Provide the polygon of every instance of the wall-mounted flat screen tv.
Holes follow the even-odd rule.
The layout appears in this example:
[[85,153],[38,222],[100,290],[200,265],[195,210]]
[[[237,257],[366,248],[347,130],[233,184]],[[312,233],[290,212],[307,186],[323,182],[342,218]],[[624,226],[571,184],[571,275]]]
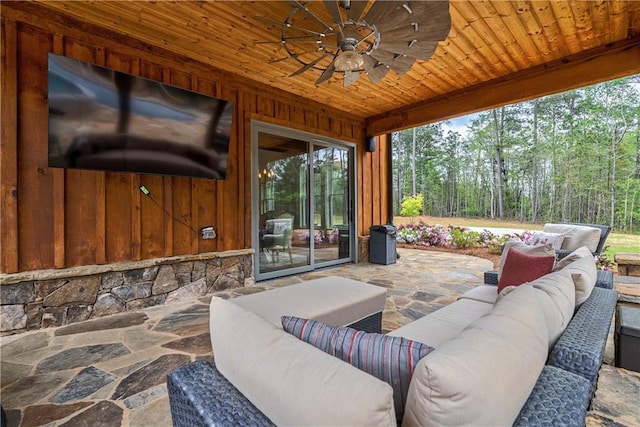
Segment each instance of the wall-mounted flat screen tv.
[[50,167],[70,168],[225,179],[234,108],[233,103],[219,99],[55,54],[49,54],[48,61],[49,142],[48,151],[48,163]]

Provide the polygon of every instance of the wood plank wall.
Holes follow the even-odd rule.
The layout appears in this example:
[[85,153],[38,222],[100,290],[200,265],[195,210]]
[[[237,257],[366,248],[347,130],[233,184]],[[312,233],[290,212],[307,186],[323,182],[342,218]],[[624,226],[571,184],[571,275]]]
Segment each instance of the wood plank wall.
[[[47,12],[39,15],[33,5],[16,3],[2,8],[2,69],[2,120],[0,160],[0,272],[4,273],[138,260],[169,256],[251,248],[251,208],[250,119],[255,118],[359,144],[358,149],[358,218],[360,234],[368,234],[369,225],[387,221],[387,137],[378,137],[376,153],[364,153],[364,119],[326,108],[222,72],[208,66],[132,40],[122,40],[122,36]],[[47,56],[49,51],[235,102],[235,121],[231,139],[227,180],[219,180],[59,169],[47,167]],[[212,224],[219,234],[215,240],[201,240],[197,230]],[[152,199],[140,193],[140,184],[150,190]]]

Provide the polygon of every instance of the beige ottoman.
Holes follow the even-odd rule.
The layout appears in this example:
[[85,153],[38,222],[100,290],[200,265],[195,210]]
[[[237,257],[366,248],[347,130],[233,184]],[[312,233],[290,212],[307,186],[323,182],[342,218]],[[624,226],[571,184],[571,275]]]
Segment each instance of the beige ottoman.
[[386,289],[354,280],[336,276],[331,276],[302,282],[298,284],[235,298],[231,301],[240,306],[257,314],[275,325],[281,328],[281,316],[287,315],[322,321],[332,325],[349,326],[369,332],[380,332],[382,315],[386,298]]

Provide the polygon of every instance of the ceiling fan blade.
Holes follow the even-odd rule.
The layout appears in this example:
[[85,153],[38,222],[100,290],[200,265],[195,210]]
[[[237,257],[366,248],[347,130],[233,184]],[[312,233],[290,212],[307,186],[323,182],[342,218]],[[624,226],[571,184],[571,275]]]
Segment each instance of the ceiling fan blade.
[[330,25],[327,24],[319,18],[312,12],[306,7],[306,4],[303,4],[296,0],[291,0],[290,3],[299,10],[306,14],[309,17],[314,20],[321,25],[326,29],[331,32],[333,29]]
[[332,17],[334,21],[338,26],[341,38],[344,38],[343,27],[343,21],[338,2],[341,0],[324,0],[324,4],[326,8]]
[[362,55],[364,62],[363,66],[367,75],[372,83],[376,84],[388,73],[389,69],[388,67],[380,63],[369,55]]
[[409,71],[415,63],[416,59],[411,57],[399,56],[392,62],[394,63],[389,64],[389,68],[397,74],[402,75]]
[[370,56],[374,58],[376,60],[384,64],[389,65],[393,62],[396,57],[397,56],[393,53],[379,49],[376,49],[370,53]]
[[450,19],[444,19],[440,21],[426,24],[418,22],[412,23],[393,29],[387,30],[383,33],[386,40],[401,41],[410,41],[414,40],[435,41],[446,39],[451,27],[451,23]]
[[449,14],[449,1],[376,1],[367,14],[366,19],[369,24],[375,25],[380,33],[386,33],[397,28],[405,27],[412,28],[414,23],[418,23],[419,31],[424,33],[428,29],[432,27],[438,27],[438,31],[434,32],[436,36],[427,40],[443,40],[447,35],[451,26],[451,18]]
[[253,16],[254,19],[262,21],[271,24],[298,30],[311,34],[318,36],[325,36],[326,33],[310,30],[306,28],[293,25],[284,22],[280,22],[270,18],[266,17],[257,16]]
[[349,3],[349,7],[347,10],[347,14],[348,18],[354,21],[359,21],[362,14],[364,10],[369,2],[368,0],[351,0]]
[[289,59],[294,59],[302,55],[311,53],[315,52],[315,50],[313,51],[309,51],[298,53],[291,54],[288,56],[280,58],[274,59],[267,62],[270,64],[280,62]]
[[398,74],[404,74],[412,67],[415,62],[415,58],[400,55],[396,55],[390,52],[385,51],[377,49],[371,53],[370,56],[382,63],[386,65],[392,70]]
[[254,44],[262,44],[277,43],[282,44],[288,41],[294,40],[298,43],[314,43],[319,44],[321,43],[315,35],[308,34],[310,35],[304,35],[287,37],[285,41],[281,40],[273,41],[265,40],[261,40],[253,41]]
[[290,75],[289,77],[293,77],[298,75],[306,71],[314,66],[328,55],[326,52],[325,53],[311,62],[305,65]]
[[340,0],[323,0],[324,5],[336,24],[341,25],[343,21],[338,2]]
[[[402,8],[402,4],[408,2],[402,1],[389,0],[387,1],[375,1],[372,6],[363,18],[368,24],[377,26],[384,25],[383,21],[386,21],[387,17],[392,16],[400,8]],[[408,12],[405,11],[404,14],[408,15]]]
[[428,41],[412,40],[411,42],[403,41],[386,41],[381,40],[378,46],[377,50],[385,51],[400,55],[404,55],[418,59],[425,60],[425,61],[429,60],[435,51],[439,43],[435,41]]
[[360,75],[360,71],[345,71],[344,74],[343,87],[347,87],[357,81]]
[[318,85],[328,80],[333,74],[335,70],[335,67],[334,62],[336,57],[338,56],[339,52],[336,52],[333,59],[330,64],[323,72],[314,84]]

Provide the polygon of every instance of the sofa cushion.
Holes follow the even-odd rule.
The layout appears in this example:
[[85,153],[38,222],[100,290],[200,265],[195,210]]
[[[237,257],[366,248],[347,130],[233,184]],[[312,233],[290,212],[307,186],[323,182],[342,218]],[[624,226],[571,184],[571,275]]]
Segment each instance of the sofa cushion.
[[575,287],[575,304],[577,308],[589,297],[597,281],[597,267],[593,256],[591,252],[587,247],[584,246],[575,250],[564,258],[554,267],[554,271],[566,269],[570,271]]
[[586,246],[592,253],[596,250],[600,239],[601,231],[600,229],[593,227],[569,224],[558,224],[548,223],[544,225],[543,231],[547,232],[556,233],[561,233],[565,235],[561,249],[568,250],[575,250],[582,246]]
[[543,256],[530,255],[513,248],[509,248],[506,256],[501,275],[499,279],[497,293],[501,292],[505,287],[514,285],[516,286],[536,279],[551,272],[555,263],[555,255]]
[[278,425],[395,425],[396,421],[392,389],[388,384],[301,341],[254,313],[224,299],[213,297],[210,308],[210,333],[217,368],[227,379],[273,422]]
[[499,278],[501,275],[503,266],[505,262],[507,254],[511,248],[515,249],[521,252],[529,255],[544,256],[555,256],[555,252],[553,245],[549,244],[534,246],[528,245],[518,239],[511,239],[505,243],[502,253],[499,265],[498,276]]
[[403,426],[511,425],[530,394],[547,358],[548,336],[544,312],[538,303],[532,286],[520,286],[496,303],[491,311],[470,325],[460,333],[421,360],[417,365],[410,385]]
[[376,377],[392,386],[393,390],[397,422],[401,423],[410,381],[415,367],[419,360],[428,354],[434,349],[425,344],[403,338],[374,333],[368,333],[351,328],[338,326],[331,326],[321,322],[289,316],[282,316],[282,323],[283,329],[294,336]]
[[498,295],[497,290],[497,286],[493,285],[487,285],[483,284],[476,287],[470,290],[459,296],[458,300],[463,299],[468,299],[486,303],[489,304],[494,304]]
[[397,329],[389,333],[390,336],[399,336],[420,342],[427,343],[437,349],[441,345],[448,341],[459,333],[470,324],[478,319],[491,310],[493,305],[469,299],[461,299],[434,312]]
[[530,284],[536,291],[536,296],[545,313],[545,317],[549,333],[549,350],[551,350],[571,320],[575,309],[575,292],[574,283],[568,270],[561,270],[546,275],[531,282]]

